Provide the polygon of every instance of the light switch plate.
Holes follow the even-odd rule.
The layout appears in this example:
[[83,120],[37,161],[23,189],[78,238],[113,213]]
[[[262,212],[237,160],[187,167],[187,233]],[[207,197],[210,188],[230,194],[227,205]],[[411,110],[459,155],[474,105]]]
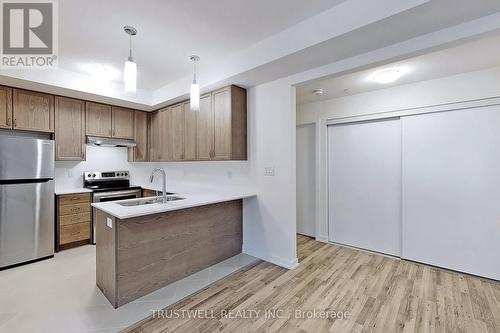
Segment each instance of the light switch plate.
[[113,220],[111,218],[107,217],[106,222],[107,226],[110,228],[112,228]]
[[267,176],[275,176],[275,170],[274,166],[270,167],[265,167],[264,170],[264,175]]

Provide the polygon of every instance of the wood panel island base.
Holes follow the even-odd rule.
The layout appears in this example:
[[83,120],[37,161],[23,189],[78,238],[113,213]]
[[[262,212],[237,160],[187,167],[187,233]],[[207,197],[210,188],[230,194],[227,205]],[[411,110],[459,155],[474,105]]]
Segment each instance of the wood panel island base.
[[119,219],[97,208],[94,208],[94,217],[96,225],[96,284],[115,308],[123,305],[176,281],[236,255],[240,254],[242,249],[242,199],[142,216],[124,219]]

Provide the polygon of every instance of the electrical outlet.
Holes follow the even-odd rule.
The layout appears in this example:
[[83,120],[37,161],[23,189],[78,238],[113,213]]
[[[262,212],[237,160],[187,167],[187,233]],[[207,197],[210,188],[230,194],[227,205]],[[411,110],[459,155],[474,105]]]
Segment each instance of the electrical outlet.
[[264,175],[267,176],[275,176],[275,170],[274,166],[270,167],[265,167],[264,170]]
[[114,227],[112,226],[113,224],[113,220],[111,218],[107,217],[106,222],[107,226],[110,228]]

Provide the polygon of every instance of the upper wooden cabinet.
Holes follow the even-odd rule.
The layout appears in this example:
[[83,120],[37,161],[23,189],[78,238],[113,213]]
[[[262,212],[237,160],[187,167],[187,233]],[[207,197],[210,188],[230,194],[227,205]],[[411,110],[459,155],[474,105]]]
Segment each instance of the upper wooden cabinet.
[[213,119],[212,102],[212,98],[211,94],[201,96],[200,101],[200,109],[197,113],[197,157],[198,160],[209,160],[212,158],[213,140]]
[[13,129],[46,132],[54,132],[54,97],[55,96],[41,93],[17,89],[13,89]]
[[116,138],[129,139],[134,139],[134,110],[118,107],[112,107],[112,137]]
[[131,162],[145,162],[149,160],[148,155],[148,112],[135,111],[135,119],[134,138],[137,146],[133,148],[129,148],[128,155],[128,160]]
[[[203,110],[200,100],[200,113],[198,117],[198,155],[199,159],[223,160],[243,160],[247,159],[247,113],[246,90],[242,88],[234,86],[229,86],[211,93],[211,115],[208,114],[209,107],[207,101]],[[208,150],[208,144],[212,145]]]
[[0,128],[6,128],[11,129],[13,125],[12,116],[12,88],[0,86]]
[[184,104],[182,103],[176,105],[171,108],[170,128],[169,135],[167,140],[172,141],[172,160],[178,161],[180,160],[184,160],[185,156],[184,149],[184,133],[185,123]]
[[185,102],[168,107],[152,114],[150,121],[150,161],[230,160],[245,160],[247,156],[247,129],[246,90],[235,86],[230,86],[205,95],[200,98],[200,110],[196,112],[191,111],[189,103]]
[[57,96],[55,100],[55,160],[69,160],[80,161],[85,160],[85,102],[80,100],[66,98]]
[[86,102],[86,135],[96,136],[103,137],[112,137],[112,115],[111,106],[90,102]]
[[134,139],[134,110],[90,102],[86,102],[86,135],[102,137],[109,137],[125,139]]
[[192,112],[190,109],[190,102],[183,103],[184,113],[184,160],[192,161],[197,159],[197,123],[197,118],[198,112]]

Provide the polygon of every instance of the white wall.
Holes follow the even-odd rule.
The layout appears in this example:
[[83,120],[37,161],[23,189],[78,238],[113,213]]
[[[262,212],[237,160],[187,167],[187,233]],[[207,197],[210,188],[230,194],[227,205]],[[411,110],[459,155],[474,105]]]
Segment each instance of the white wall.
[[315,124],[317,132],[317,156],[316,160],[318,173],[317,204],[317,240],[326,241],[328,236],[328,207],[327,172],[327,143],[326,125],[327,121],[338,121],[352,117],[365,116],[382,117],[384,113],[397,112],[406,109],[407,114],[422,112],[417,108],[476,100],[500,96],[500,67],[487,69],[426,81],[398,86],[390,88],[313,103],[297,106],[297,125],[308,124]]
[[296,164],[297,174],[296,178],[297,182],[297,198],[296,202],[297,210],[297,233],[313,237],[315,236],[316,212],[316,166],[315,162],[316,158],[316,140],[315,127],[312,123],[307,125],[297,126],[296,139]]

